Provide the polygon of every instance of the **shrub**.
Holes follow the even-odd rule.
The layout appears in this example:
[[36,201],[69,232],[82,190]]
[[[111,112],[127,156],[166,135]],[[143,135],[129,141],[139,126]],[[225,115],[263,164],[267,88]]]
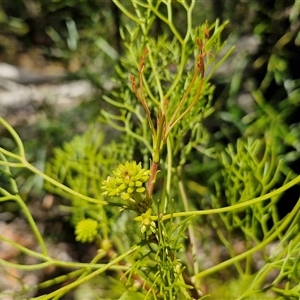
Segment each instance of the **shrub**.
[[[40,251],[31,250],[12,241],[1,235],[1,239],[17,248],[25,255],[35,258],[40,262],[30,265],[15,264],[1,259],[1,264],[30,272],[52,266],[71,269],[70,273],[39,283],[35,288],[40,290],[53,286],[53,291],[31,299],[59,299],[77,287],[78,297],[108,299],[185,299],[224,298],[244,299],[257,298],[300,297],[298,261],[300,242],[298,232],[300,201],[296,203],[289,214],[280,218],[276,204],[287,190],[299,183],[300,177],[290,170],[287,161],[291,153],[284,153],[282,143],[296,144],[297,132],[288,130],[281,114],[272,110],[258,90],[252,92],[258,104],[251,120],[238,140],[223,147],[214,133],[209,131],[205,124],[215,111],[212,101],[214,89],[210,78],[231,53],[232,49],[222,52],[221,34],[227,23],[206,23],[196,28],[193,24],[193,10],[196,3],[183,1],[175,4],[161,0],[144,2],[132,1],[132,7],[124,7],[120,1],[114,1],[124,15],[121,30],[126,52],[117,66],[116,89],[109,95],[102,96],[106,103],[97,123],[91,124],[87,132],[55,150],[44,174],[26,160],[23,144],[14,129],[4,120],[0,119],[1,124],[9,131],[16,144],[16,151],[12,152],[0,147],[2,177],[7,181],[1,191],[1,202],[13,201],[18,204],[40,246]],[[69,262],[52,258],[28,207],[19,194],[15,179],[19,168],[27,169],[43,178],[47,190],[70,201],[63,208],[68,211],[78,241],[95,243],[98,250],[89,263]],[[186,12],[186,30],[179,30],[173,11],[175,7]],[[153,27],[158,21],[166,33],[157,37]],[[26,294],[32,287],[25,286],[21,293]],[[108,124],[114,131],[107,131]]]

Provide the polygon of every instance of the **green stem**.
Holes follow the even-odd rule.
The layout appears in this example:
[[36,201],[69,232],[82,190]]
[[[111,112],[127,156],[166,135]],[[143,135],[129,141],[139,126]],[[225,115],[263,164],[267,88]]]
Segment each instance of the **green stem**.
[[161,83],[159,77],[160,79],[160,77],[157,71],[156,66],[154,62],[154,61],[151,48],[149,43],[147,43],[147,46],[149,50],[149,59],[152,71],[155,78],[160,99],[160,105],[162,109],[164,104],[164,100],[166,97],[164,95]]
[[54,284],[58,284],[66,281],[79,276],[83,271],[84,273],[84,269],[79,269],[81,270],[76,270],[64,275],[59,276],[55,278],[45,281],[37,285],[36,288],[40,290],[40,289],[44,289],[53,286]]
[[[5,166],[13,168],[22,168],[23,166],[23,164],[21,163],[15,163],[4,161],[0,161],[0,166]],[[4,149],[0,149],[0,154],[2,154],[3,156],[3,151],[2,150]]]
[[17,203],[20,207],[22,212],[25,216],[37,240],[42,249],[44,255],[47,256],[47,249],[43,239],[31,214],[23,200],[19,195],[12,195],[8,192],[2,188],[0,188],[0,191],[5,197],[0,198],[0,202],[10,200],[17,202]]
[[128,11],[118,0],[112,0],[115,5],[118,6],[118,7],[125,15],[136,23],[140,25],[142,24],[142,21],[138,18],[137,18]]
[[300,209],[300,198],[292,211],[286,218],[274,233],[272,234],[259,244],[256,246],[243,253],[225,261],[215,266],[201,272],[193,276],[193,280],[198,280],[208,275],[219,271],[233,264],[234,263],[246,258],[272,242],[272,241],[278,237],[278,233],[283,231],[293,219],[296,214],[297,214],[299,209]]
[[[172,180],[172,172],[173,158],[172,147],[171,142],[169,138],[167,138],[167,174],[165,192],[165,196],[163,199],[164,204],[164,208],[163,212],[166,213],[167,211],[168,206],[170,197],[171,186]],[[169,216],[172,218],[172,215]]]
[[65,293],[85,282],[86,282],[99,275],[109,269],[114,265],[121,261],[123,259],[127,256],[138,250],[141,246],[142,245],[135,245],[135,246],[125,253],[119,256],[104,266],[100,268],[86,276],[79,279],[63,287],[58,289],[53,292],[46,295],[35,298],[32,298],[32,300],[36,299],[37,300],[46,300],[51,299],[62,293]]
[[20,157],[25,157],[17,154],[15,154],[3,148],[0,148],[0,152],[5,155],[5,156],[10,157],[17,160],[20,160]]
[[14,263],[7,261],[3,259],[0,259],[0,265],[5,266],[7,267],[16,269],[26,271],[31,271],[40,270],[51,266],[52,264],[52,263],[48,261],[41,263],[30,265],[22,265],[18,263]]
[[165,114],[163,114],[159,116],[157,120],[157,135],[155,143],[155,151],[153,157],[153,161],[158,164],[159,164],[160,160],[160,154],[163,142],[162,139],[163,132],[165,128]]
[[28,162],[25,158],[20,158],[23,164],[24,168],[26,168],[32,172],[38,175],[53,185],[62,190],[72,195],[82,199],[88,202],[105,205],[107,204],[107,202],[103,200],[97,199],[92,198],[84,195],[60,183],[55,180],[49,176],[45,174],[35,167],[29,163]]
[[165,134],[165,138],[167,137],[169,132],[173,126],[171,126],[175,123],[177,115],[178,115],[188,96],[190,92],[193,87],[197,77],[198,73],[198,71],[196,67],[191,81],[188,87],[178,105],[169,122],[168,123],[167,129]]
[[[181,212],[164,215],[160,220],[163,221],[173,218],[181,217],[196,216],[202,215],[219,214],[230,211],[237,211],[255,204],[264,201],[282,193],[293,186],[299,183],[300,181],[300,175],[295,178],[286,184],[279,188],[265,195],[240,203],[220,208],[203,210],[185,212]],[[154,221],[158,220],[158,216],[152,216],[152,220]],[[141,217],[140,216],[135,218],[136,221],[142,221]]]
[[152,197],[154,186],[156,181],[156,177],[158,169],[159,164],[153,161],[151,167],[150,175],[149,177],[148,184],[146,192],[146,196],[150,204],[153,201],[150,201]]
[[[10,265],[17,269],[27,270],[31,270],[38,269],[46,267],[50,264],[50,265],[54,265],[60,267],[82,269],[80,268],[98,269],[103,267],[107,264],[96,264],[94,260],[97,260],[97,256],[89,263],[70,262],[54,259],[47,255],[34,251],[23,246],[5,237],[0,235],[0,240],[1,240],[10,244],[23,253],[34,258],[45,261],[42,263],[31,265],[25,265],[10,263]],[[129,266],[116,265],[118,266],[112,266],[111,269],[118,270],[128,270]],[[0,260],[2,262],[7,263],[3,260]]]
[[201,93],[204,80],[202,76],[200,80],[200,84],[199,87],[197,91],[197,92],[192,101],[186,110],[175,120],[171,126],[169,126],[168,131],[168,132],[182,119],[194,106],[199,99]]
[[0,153],[13,158],[21,162],[20,163],[0,162],[0,164],[8,166],[15,167],[25,168],[38,175],[55,186],[68,193],[72,195],[80,198],[89,202],[105,205],[107,202],[103,200],[96,199],[83,195],[56,181],[36,168],[32,165],[26,160],[24,148],[21,140],[16,132],[4,119],[0,117],[0,122],[10,133],[13,137],[18,147],[19,151],[19,155],[10,152],[0,147]]
[[182,45],[183,41],[183,40],[180,34],[175,27],[174,24],[169,22],[168,18],[167,18],[161,13],[160,13],[156,7],[152,6],[152,2],[151,0],[149,8],[150,6],[150,8],[154,13],[157,16],[164,22],[169,26],[174,35]]
[[[188,227],[188,231],[191,245],[192,249],[192,254],[194,262],[194,273],[198,273],[199,271],[199,262],[197,256],[198,251],[197,250],[196,239],[194,230],[192,225],[191,223]],[[188,200],[184,186],[183,181],[181,175],[182,177],[181,171],[182,173],[182,168],[181,166],[177,168],[177,172],[178,178],[179,179],[178,184],[180,192],[184,207],[185,211],[189,211],[189,207]]]
[[180,64],[179,64],[176,76],[174,79],[172,84],[165,96],[166,99],[168,99],[177,85],[178,85],[179,80],[182,78],[182,74],[184,70],[184,68],[186,64],[186,45],[190,38],[192,33],[192,12],[196,2],[192,0],[190,7],[186,6],[185,2],[180,3],[183,5],[187,12],[187,29],[184,40],[183,39],[181,43],[179,39],[179,41],[181,45],[181,51]]
[[[14,139],[18,147],[19,152],[19,156],[24,157],[25,157],[25,152],[23,144],[20,138],[16,132],[10,125],[9,123],[5,121],[1,116],[0,118],[0,122],[9,132]],[[10,153],[10,157],[11,156],[13,157],[14,154]],[[4,150],[3,148],[2,150]]]

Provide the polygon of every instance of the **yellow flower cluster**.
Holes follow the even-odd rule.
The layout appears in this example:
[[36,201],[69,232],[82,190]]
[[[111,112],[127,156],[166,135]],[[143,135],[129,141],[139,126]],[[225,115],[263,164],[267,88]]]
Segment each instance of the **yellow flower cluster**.
[[151,219],[152,214],[152,210],[150,209],[148,209],[145,213],[141,214],[141,216],[142,220],[140,226],[142,234],[148,230],[155,234],[156,232],[156,226],[155,222]]
[[132,194],[137,193],[143,193],[146,189],[141,185],[148,180],[149,176],[149,170],[143,169],[140,162],[137,166],[136,162],[128,162],[128,161],[124,164],[120,164],[115,171],[113,171],[115,176],[113,177],[108,176],[106,180],[103,183],[102,189],[106,191],[102,194],[110,197],[115,196],[121,196],[121,199],[128,200]]
[[88,219],[90,218],[82,220],[76,225],[75,232],[76,236],[76,240],[79,241],[83,243],[87,242],[91,242],[94,240],[98,233],[98,222],[92,219]]
[[122,198],[127,204],[128,208],[138,211],[146,211],[148,207],[147,203],[144,203],[144,193],[146,189],[143,185],[149,178],[149,170],[142,168],[141,163],[138,164],[134,161],[130,162],[126,161],[125,164],[120,164],[114,172],[114,177],[108,176],[106,180],[102,184],[103,195],[110,197],[118,196]]

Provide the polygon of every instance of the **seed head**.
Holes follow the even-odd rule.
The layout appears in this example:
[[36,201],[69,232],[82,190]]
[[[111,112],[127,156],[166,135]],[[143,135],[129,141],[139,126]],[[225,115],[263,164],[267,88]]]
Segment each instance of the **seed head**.
[[91,242],[94,240],[98,233],[98,223],[96,220],[90,219],[89,218],[87,219],[82,220],[76,225],[75,232],[76,236],[76,240],[81,242],[83,243],[87,242]]

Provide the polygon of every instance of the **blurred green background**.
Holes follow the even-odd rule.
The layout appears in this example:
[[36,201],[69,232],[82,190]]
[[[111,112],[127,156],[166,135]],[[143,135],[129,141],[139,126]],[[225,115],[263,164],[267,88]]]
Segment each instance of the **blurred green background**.
[[[89,95],[81,104],[56,112],[46,100],[36,108],[41,116],[30,130],[25,130],[23,138],[38,137],[41,143],[52,147],[71,137],[75,132],[84,130],[84,124],[96,118],[101,106],[101,93],[113,89],[114,66],[125,49],[118,30],[123,21],[123,17],[112,1],[86,0],[82,1],[68,0],[3,0],[0,4],[0,60],[32,73],[45,76],[50,75],[57,76],[56,85],[69,80],[81,79],[88,80],[95,87],[93,95]],[[199,1],[198,0],[194,12],[194,26],[200,25],[206,20],[212,22],[218,17],[221,21],[229,18],[230,22],[225,31],[223,39],[228,39],[228,44],[236,46],[235,54],[220,70],[213,80],[216,86],[215,105],[218,110],[225,112],[213,126],[212,130],[219,131],[222,120],[226,123],[231,122],[225,133],[226,139],[235,138],[239,135],[239,119],[251,109],[251,98],[248,90],[260,87],[266,99],[271,103],[276,105],[299,87],[299,68],[300,62],[299,53],[300,39],[299,30],[300,26],[299,15],[300,6],[299,1],[288,0],[284,1],[228,0]],[[180,10],[180,6],[175,0],[173,5],[176,13],[175,21],[178,28],[184,28],[184,14]],[[153,35],[165,33],[163,24],[156,22],[153,27]],[[23,117],[21,122],[16,122],[21,129],[30,121]],[[123,5],[130,7],[130,1],[124,1]],[[13,113],[1,110],[1,115]],[[292,114],[291,119],[298,117]]]

